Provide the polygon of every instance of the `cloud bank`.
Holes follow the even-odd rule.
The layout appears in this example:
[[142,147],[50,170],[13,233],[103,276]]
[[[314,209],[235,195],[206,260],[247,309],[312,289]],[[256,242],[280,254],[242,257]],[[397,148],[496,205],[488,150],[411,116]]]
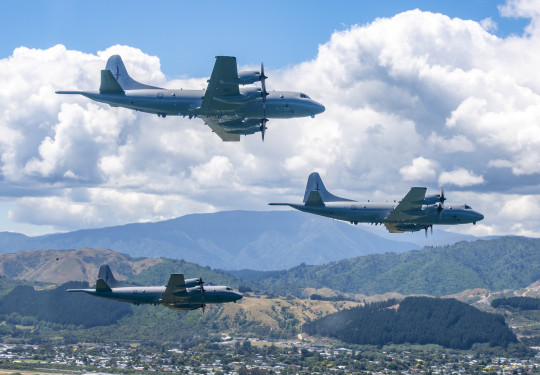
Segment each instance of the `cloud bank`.
[[314,60],[269,73],[268,89],[303,91],[326,106],[326,112],[313,119],[271,120],[264,145],[258,135],[243,137],[239,144],[222,143],[200,120],[148,115],[96,103],[82,97],[54,95],[54,90],[96,90],[99,86],[99,72],[111,54],[121,54],[132,77],[148,84],[176,88],[205,88],[207,76],[168,81],[160,71],[159,58],[128,46],[113,46],[94,55],[65,49],[61,44],[42,51],[21,46],[0,63],[0,198],[14,207],[6,214],[12,222],[54,226],[58,231],[170,218],[190,213],[232,209],[264,210],[268,201],[300,201],[308,174],[317,169],[332,192],[356,199],[400,199],[411,186],[426,186],[435,191],[444,184],[448,201],[466,202],[486,215],[485,222],[455,229],[480,235],[509,233],[540,236],[540,218],[532,208],[540,205],[540,77],[535,73],[540,62],[540,37],[537,26],[540,18],[540,4],[523,1],[508,1],[501,9],[502,15],[532,18],[524,35],[500,39],[489,32],[497,29],[491,20],[475,22],[414,10],[334,33]]

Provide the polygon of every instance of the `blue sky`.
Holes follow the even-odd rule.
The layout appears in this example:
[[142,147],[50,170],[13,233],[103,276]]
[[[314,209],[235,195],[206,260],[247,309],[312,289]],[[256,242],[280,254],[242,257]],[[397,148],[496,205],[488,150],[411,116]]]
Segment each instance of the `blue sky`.
[[[0,229],[34,234],[166,219],[192,213],[239,209],[266,210],[268,201],[301,201],[307,176],[313,171],[320,172],[328,188],[337,195],[371,201],[401,198],[411,186],[426,186],[435,193],[442,184],[450,201],[470,204],[487,217],[480,225],[455,227],[451,229],[478,235],[512,234],[540,237],[540,77],[537,72],[540,61],[540,0],[403,1],[182,1],[4,1],[0,37]],[[256,66],[264,60],[269,89],[303,91],[326,106],[326,112],[314,119],[271,120],[263,145],[258,135],[243,138],[239,144],[224,144],[198,119],[190,120],[169,116],[165,119],[91,102],[85,98],[54,95],[54,90],[95,89],[99,84],[99,72],[110,54],[121,54],[133,78],[153,85],[178,88],[204,88],[216,55],[236,55],[239,65]]]
[[521,34],[529,20],[501,16],[497,7],[503,1],[491,0],[451,1],[439,0],[332,1],[250,1],[246,0],[230,2],[218,0],[206,1],[89,1],[33,1],[17,0],[3,2],[2,9],[0,56],[7,57],[19,46],[44,49],[59,43],[69,48],[93,54],[117,43],[139,48],[146,53],[160,57],[163,72],[169,77],[191,76],[200,77],[208,75],[213,65],[213,55],[235,55],[241,64],[256,64],[263,60],[268,67],[277,69],[315,58],[318,45],[326,42],[334,31],[368,23],[379,17],[391,17],[397,13],[416,8],[449,16],[479,21],[490,17],[499,26],[494,35]]

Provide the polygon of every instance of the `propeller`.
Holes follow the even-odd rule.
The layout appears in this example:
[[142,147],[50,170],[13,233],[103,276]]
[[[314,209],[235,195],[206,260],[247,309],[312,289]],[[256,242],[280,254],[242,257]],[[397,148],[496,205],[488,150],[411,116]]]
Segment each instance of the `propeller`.
[[205,289],[204,288],[202,284],[203,284],[202,278],[200,276],[200,282],[199,284],[201,292],[201,299],[202,305],[201,303],[202,313],[204,316],[206,304],[204,302]]
[[261,121],[260,129],[262,137],[262,141],[264,142],[264,138],[266,129],[267,129],[266,124],[269,120],[266,118],[262,118]]
[[264,73],[264,67],[263,63],[261,63],[261,67],[260,78],[262,90],[261,92],[263,103],[263,110],[267,109],[266,108],[266,97],[268,96],[268,92],[266,90],[266,86],[265,82],[266,78],[268,78]]
[[444,203],[438,202],[437,203],[437,217],[436,222],[438,222],[440,220],[443,209],[444,209],[443,204]]
[[260,74],[261,88],[262,88],[261,93],[263,105],[263,117],[261,120],[261,124],[260,129],[262,137],[262,141],[264,142],[264,138],[266,129],[266,122],[267,124],[268,120],[266,117],[266,97],[268,96],[268,92],[266,90],[266,86],[265,82],[266,78],[268,78],[264,73],[264,65],[261,61],[261,70]]
[[442,212],[444,208],[443,206],[446,199],[444,195],[444,191],[442,185],[440,189],[439,202],[437,202],[437,222],[440,220]]
[[442,186],[441,185],[440,192],[440,203],[443,204],[444,204],[444,202],[446,199],[444,195],[444,191]]

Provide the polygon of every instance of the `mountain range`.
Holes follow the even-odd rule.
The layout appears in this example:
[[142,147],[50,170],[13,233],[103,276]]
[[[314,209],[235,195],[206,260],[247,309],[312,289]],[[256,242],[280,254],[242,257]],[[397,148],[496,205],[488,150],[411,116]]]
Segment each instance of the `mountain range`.
[[[401,235],[394,235],[394,239],[384,238],[361,226],[353,226],[347,223],[293,211],[226,211],[210,214],[193,214],[165,221],[150,223],[139,223],[96,229],[81,230],[65,233],[57,233],[31,237],[16,233],[0,232],[0,254],[25,250],[94,248],[109,249],[135,257],[165,257],[184,260],[219,269],[244,269],[270,270],[287,269],[302,263],[319,264],[375,253],[398,252],[421,248],[416,244],[408,241]],[[377,228],[382,232],[386,232],[385,228]]]
[[280,294],[286,291],[294,295],[300,295],[305,288],[328,288],[342,292],[370,295],[396,292],[404,295],[421,294],[440,296],[458,293],[466,289],[482,288],[494,291],[524,288],[540,280],[540,239],[535,239],[520,237],[502,237],[497,239],[472,241],[437,247],[431,247],[400,253],[372,254],[328,263],[323,265],[300,265],[288,270],[263,272],[250,270],[230,271],[234,276],[257,283],[264,290]]
[[143,285],[165,285],[171,273],[183,272],[188,277],[201,276],[206,282],[239,288],[241,286],[270,293],[308,297],[312,294],[321,294],[325,288],[359,299],[378,294],[397,292],[403,295],[422,294],[442,296],[479,288],[494,291],[509,289],[517,290],[531,286],[540,279],[540,240],[520,237],[503,237],[498,239],[463,242],[441,247],[427,247],[402,253],[373,254],[317,265],[301,265],[283,271],[258,271],[252,270],[226,271],[214,270],[181,260],[162,258],[135,258],[106,249],[52,250],[26,251],[0,255],[0,278],[47,282],[57,284],[71,280],[95,283],[100,264],[109,264],[117,278]]

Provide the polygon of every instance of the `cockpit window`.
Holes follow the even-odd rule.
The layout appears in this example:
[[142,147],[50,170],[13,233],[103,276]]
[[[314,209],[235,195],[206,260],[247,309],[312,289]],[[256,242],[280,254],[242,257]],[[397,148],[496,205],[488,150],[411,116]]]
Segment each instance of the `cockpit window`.
[[309,96],[305,95],[307,94],[301,93],[300,92],[300,97],[303,98],[310,99]]
[[465,204],[464,208],[467,209],[472,209],[469,205]]
[[226,287],[226,290],[233,290],[229,287]]

